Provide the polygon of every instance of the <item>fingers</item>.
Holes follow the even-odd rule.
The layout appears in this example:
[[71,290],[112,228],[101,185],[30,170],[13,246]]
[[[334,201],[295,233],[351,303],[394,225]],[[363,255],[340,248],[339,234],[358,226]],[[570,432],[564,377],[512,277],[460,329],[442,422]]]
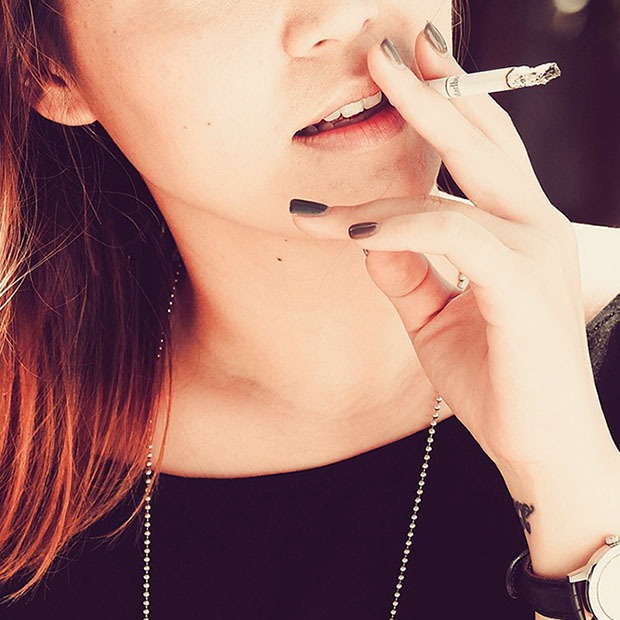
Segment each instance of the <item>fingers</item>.
[[354,239],[367,250],[394,251],[407,251],[419,253],[443,255],[460,271],[467,274],[471,283],[483,288],[503,289],[506,276],[514,270],[513,252],[485,228],[471,219],[456,212],[439,211],[433,212],[412,214],[390,218],[378,224],[374,230],[369,230],[370,235],[357,239],[351,234]]
[[[554,273],[552,279],[559,281],[557,276],[578,273],[578,260],[572,226],[568,236],[559,228],[552,233],[518,222],[508,221],[477,208],[467,201],[442,194],[417,199],[407,198],[382,199],[357,206],[338,206],[326,209],[322,215],[308,216],[295,215],[293,220],[298,228],[317,238],[342,239],[353,239],[360,247],[370,251],[369,261],[375,252],[408,252],[441,256],[447,259],[454,268],[468,277],[481,312],[488,323],[497,325],[506,320],[511,308],[517,284],[524,290],[531,292],[536,282],[545,281],[545,274]],[[360,236],[350,232],[361,229],[367,233]],[[296,214],[295,200],[291,202],[291,213]]]
[[[526,149],[516,130],[510,117],[504,109],[489,95],[458,98],[451,100],[452,105],[458,109],[466,119],[476,126],[491,140],[507,153],[516,165],[528,173],[534,172]],[[416,39],[415,52],[417,65],[424,81],[447,76],[464,74],[465,72],[452,55],[441,56],[432,46],[422,31]]]
[[[514,282],[522,282],[529,265],[527,252],[515,252],[484,226],[465,214],[455,210],[431,210],[405,214],[363,223],[358,219],[360,207],[349,209],[352,214],[347,214],[348,207],[335,207],[322,216],[293,217],[296,226],[314,236],[325,238],[346,238],[342,229],[345,222],[358,221],[347,232],[346,236],[368,251],[367,266],[376,283],[394,303],[405,322],[408,332],[415,333],[424,317],[428,319],[447,304],[456,292],[429,266],[426,257],[412,258],[410,254],[443,256],[460,272],[466,274],[480,312],[489,325],[501,326],[509,319]],[[389,259],[382,258],[383,272],[374,256],[375,252],[384,254],[399,253],[393,264],[400,270],[392,275],[384,272],[390,265]],[[426,296],[422,313],[406,307],[416,293]],[[410,268],[418,261],[415,273],[403,275],[405,261],[409,261]],[[520,224],[503,222],[508,226],[522,228]],[[522,234],[518,238],[527,239],[530,235]],[[476,208],[470,207],[472,213],[476,213]],[[425,267],[423,272],[418,265]]]
[[534,223],[549,216],[540,210],[553,208],[547,201],[541,200],[541,192],[534,175],[527,174],[496,144],[462,114],[451,102],[427,87],[406,67],[396,68],[387,58],[378,44],[369,51],[368,66],[374,79],[408,123],[437,150],[455,180],[463,191],[477,206],[505,219]]
[[443,211],[451,211],[467,217],[484,227],[511,249],[523,249],[529,237],[524,233],[521,225],[500,218],[476,207],[469,201],[443,193],[417,198],[391,198],[381,199],[354,206],[333,206],[320,216],[296,216],[293,220],[298,228],[309,234],[329,239],[349,239],[349,227],[355,223],[373,221],[383,221],[390,218],[416,213],[425,213]]
[[461,290],[446,281],[437,271],[424,255],[410,252],[383,252],[379,251],[370,253],[366,261],[367,271],[375,283],[392,302],[409,334],[412,338],[454,298],[461,294]]

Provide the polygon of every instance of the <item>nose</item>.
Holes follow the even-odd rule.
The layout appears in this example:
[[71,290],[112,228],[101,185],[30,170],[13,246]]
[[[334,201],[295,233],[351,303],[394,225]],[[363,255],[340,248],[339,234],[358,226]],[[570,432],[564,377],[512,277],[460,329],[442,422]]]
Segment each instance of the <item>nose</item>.
[[323,52],[323,47],[332,44],[346,44],[357,37],[362,32],[376,19],[379,11],[376,0],[306,0],[295,4],[301,8],[295,10],[286,23],[283,35],[283,42],[286,52],[292,57],[313,57]]

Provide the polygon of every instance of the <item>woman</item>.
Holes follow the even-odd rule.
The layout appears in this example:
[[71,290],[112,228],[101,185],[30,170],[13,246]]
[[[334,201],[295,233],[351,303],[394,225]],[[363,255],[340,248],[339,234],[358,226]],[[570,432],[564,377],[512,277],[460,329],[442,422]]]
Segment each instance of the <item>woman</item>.
[[[620,460],[609,428],[617,421],[617,390],[609,378],[595,382],[592,365],[605,378],[617,364],[618,332],[611,331],[618,302],[610,283],[581,283],[575,229],[545,197],[515,130],[501,109],[488,96],[448,103],[419,82],[460,71],[448,48],[453,8],[443,0],[405,1],[156,3],[3,1],[3,154],[2,315],[3,473],[0,573],[6,593],[29,593],[1,610],[6,618],[149,617],[290,618],[403,616],[525,617],[533,612],[504,592],[505,566],[527,545],[536,576],[557,578],[584,564],[609,533],[620,532]],[[318,133],[308,128],[348,103],[372,98],[380,89],[388,98],[358,126]],[[442,195],[434,182],[442,159],[471,202]],[[135,516],[110,546],[93,543]]]

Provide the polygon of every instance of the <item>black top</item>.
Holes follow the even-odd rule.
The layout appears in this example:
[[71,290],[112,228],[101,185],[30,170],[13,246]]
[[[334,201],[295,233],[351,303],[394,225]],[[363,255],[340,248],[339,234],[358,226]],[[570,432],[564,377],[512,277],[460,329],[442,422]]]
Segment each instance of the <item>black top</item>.
[[[388,620],[427,436],[424,431],[336,463],[300,471],[233,479],[187,478],[163,474],[153,501],[151,589],[151,619],[156,620],[192,619],[223,620]],[[508,493],[499,472],[455,416],[439,424],[429,473],[396,618],[480,619],[533,619],[531,610],[506,595],[504,583],[507,564],[527,546]],[[113,546],[93,543],[86,535],[28,600],[0,609],[2,620],[142,619],[142,549],[140,523],[136,521]],[[620,445],[620,295],[587,326],[591,357],[601,401],[616,442]],[[109,532],[134,500],[130,500],[90,530],[89,534]]]

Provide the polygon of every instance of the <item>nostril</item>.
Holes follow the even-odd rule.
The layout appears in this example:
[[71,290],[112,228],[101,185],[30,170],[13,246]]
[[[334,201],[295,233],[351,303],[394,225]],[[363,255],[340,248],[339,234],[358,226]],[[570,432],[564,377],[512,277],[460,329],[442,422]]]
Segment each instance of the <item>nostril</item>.
[[289,15],[282,27],[282,38],[283,46],[288,55],[294,58],[310,57],[318,53],[324,53],[323,48],[336,44],[340,47],[357,45],[361,46],[360,35],[367,36],[370,31],[370,25],[376,25],[381,11],[376,0],[341,1],[313,3],[305,2],[291,3],[297,7]]

